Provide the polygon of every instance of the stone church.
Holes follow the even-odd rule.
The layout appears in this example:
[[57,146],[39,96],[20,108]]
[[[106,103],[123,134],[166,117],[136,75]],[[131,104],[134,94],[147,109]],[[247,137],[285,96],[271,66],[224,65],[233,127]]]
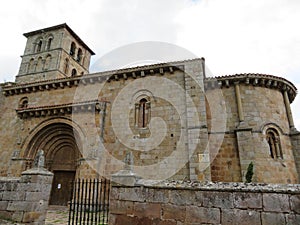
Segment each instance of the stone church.
[[99,176],[108,177],[126,167],[142,178],[154,180],[177,179],[223,182],[243,182],[249,165],[252,161],[254,167],[253,182],[274,183],[298,183],[300,171],[300,133],[295,129],[290,106],[296,96],[297,91],[295,86],[284,78],[262,74],[237,74],[228,76],[210,77],[206,76],[204,57],[179,61],[154,64],[94,73],[89,73],[90,59],[95,54],[66,23],[23,34],[27,40],[19,71],[14,81],[0,84],[1,91],[0,100],[1,131],[0,142],[0,176],[19,176],[25,170],[31,167],[38,151],[43,149],[45,157],[45,167],[54,173],[54,180],[50,204],[65,204],[70,182],[76,178],[95,178]]

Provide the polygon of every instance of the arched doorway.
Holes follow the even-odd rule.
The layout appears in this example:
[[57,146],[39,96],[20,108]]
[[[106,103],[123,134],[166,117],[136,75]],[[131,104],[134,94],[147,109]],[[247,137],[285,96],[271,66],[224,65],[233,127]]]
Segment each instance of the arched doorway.
[[29,143],[29,147],[26,152],[28,158],[33,159],[38,150],[44,150],[45,156],[45,167],[50,171],[54,173],[53,181],[50,199],[50,205],[66,205],[70,198],[71,191],[72,185],[72,181],[74,181],[76,175],[76,171],[78,164],[78,160],[81,158],[79,136],[75,129],[71,125],[64,123],[58,123],[60,122],[50,124],[44,127],[36,133]]

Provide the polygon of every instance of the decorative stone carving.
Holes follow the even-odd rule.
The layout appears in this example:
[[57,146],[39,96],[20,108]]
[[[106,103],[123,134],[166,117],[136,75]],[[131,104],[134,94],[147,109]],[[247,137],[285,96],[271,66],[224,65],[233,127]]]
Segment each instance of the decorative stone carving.
[[130,170],[130,171],[132,170],[133,160],[133,156],[132,152],[127,152],[124,159],[125,166],[124,167],[125,170]]
[[43,150],[39,150],[34,160],[34,164],[33,167],[36,168],[44,168],[45,164],[44,150],[43,152]]

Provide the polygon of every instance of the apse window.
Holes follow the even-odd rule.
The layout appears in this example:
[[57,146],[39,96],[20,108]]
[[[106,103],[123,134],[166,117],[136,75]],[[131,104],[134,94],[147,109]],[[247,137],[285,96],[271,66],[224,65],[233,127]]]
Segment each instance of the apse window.
[[266,131],[266,136],[269,147],[270,152],[270,156],[274,159],[283,159],[283,156],[281,148],[279,133],[278,134],[277,130],[271,128]]
[[134,113],[136,114],[135,119],[136,117],[135,123],[136,127],[141,128],[145,128],[148,126],[150,119],[150,101],[147,101],[147,99],[143,98],[135,105],[136,112]]

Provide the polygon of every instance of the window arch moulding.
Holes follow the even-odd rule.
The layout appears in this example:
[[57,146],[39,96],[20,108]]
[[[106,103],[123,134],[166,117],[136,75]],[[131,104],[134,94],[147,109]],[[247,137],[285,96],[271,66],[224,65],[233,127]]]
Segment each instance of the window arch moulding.
[[265,137],[265,139],[268,145],[269,153],[270,157],[274,159],[275,160],[283,160],[283,153],[281,144],[281,140],[280,136],[283,134],[281,128],[275,124],[268,124],[264,126],[263,133]]

